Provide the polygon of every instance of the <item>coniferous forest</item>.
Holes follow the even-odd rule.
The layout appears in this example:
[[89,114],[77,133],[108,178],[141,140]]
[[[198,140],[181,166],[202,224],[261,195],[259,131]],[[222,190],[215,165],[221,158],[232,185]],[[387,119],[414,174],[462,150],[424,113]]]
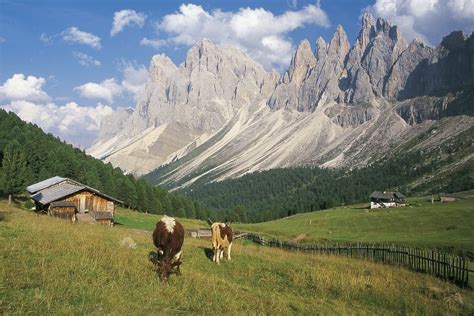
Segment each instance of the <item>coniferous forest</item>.
[[54,176],[60,176],[70,178],[90,186],[118,199],[124,201],[124,206],[145,212],[160,214],[165,213],[172,216],[204,219],[208,217],[207,211],[189,197],[169,192],[163,188],[154,186],[144,179],[136,179],[131,175],[124,175],[121,170],[85,154],[82,150],[73,147],[50,134],[45,134],[40,128],[35,125],[24,122],[14,114],[0,110],[0,162],[4,163],[0,171],[0,192],[6,195],[10,193],[17,194],[23,192],[26,186]]
[[[367,167],[353,170],[335,169],[323,169],[315,167],[305,167],[282,169],[276,169],[248,174],[240,178],[210,183],[196,183],[182,192],[200,202],[210,210],[212,216],[223,220],[245,222],[258,222],[272,220],[299,213],[316,211],[342,205],[369,202],[369,196],[374,191],[383,191],[396,190],[408,195],[447,193],[474,189],[474,161],[469,158],[474,151],[472,144],[474,133],[474,127],[430,150],[409,150],[408,146],[400,148],[390,156],[371,163]],[[459,161],[460,157],[466,157],[467,162],[452,168],[453,161]],[[412,141],[416,143],[421,142],[425,137],[429,137],[430,132]]]
[[92,157],[51,135],[45,133],[37,126],[24,122],[14,114],[0,110],[0,160],[2,164],[0,171],[0,193],[5,195],[21,193],[27,185],[55,176],[67,177],[91,186],[124,202],[125,206],[136,210],[181,217],[221,220],[237,222],[258,222],[271,220],[299,213],[316,211],[336,206],[363,202],[367,202],[372,191],[397,190],[405,194],[428,194],[468,190],[474,188],[474,162],[470,160],[454,170],[441,171],[453,161],[455,156],[469,157],[473,150],[472,143],[474,128],[468,130],[454,139],[444,143],[429,151],[412,151],[402,148],[392,156],[377,160],[364,168],[351,170],[304,167],[271,170],[249,174],[236,179],[210,183],[198,182],[175,193],[169,193],[166,189],[149,183],[150,177],[137,179],[130,175],[124,175],[121,170]]

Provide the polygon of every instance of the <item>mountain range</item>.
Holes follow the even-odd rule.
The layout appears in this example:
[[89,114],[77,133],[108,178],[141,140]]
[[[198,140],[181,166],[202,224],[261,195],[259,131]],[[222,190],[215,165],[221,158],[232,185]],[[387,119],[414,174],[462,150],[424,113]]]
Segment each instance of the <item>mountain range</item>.
[[[468,36],[457,30],[446,36],[437,47],[432,48],[417,40],[407,43],[396,26],[381,18],[375,19],[368,12],[362,16],[360,33],[352,47],[342,26],[337,27],[331,40],[317,39],[313,50],[309,41],[305,40],[300,43],[286,72],[282,75],[275,71],[268,72],[244,53],[232,47],[221,47],[204,38],[190,48],[185,61],[178,67],[165,55],[155,55],[151,60],[147,85],[138,97],[135,109],[122,109],[103,119],[99,138],[87,152],[136,176],[151,173],[157,182],[172,187],[186,187],[198,180],[212,181],[238,177],[251,172],[279,168],[311,165],[334,168],[346,168],[363,167],[377,160],[384,159],[402,148],[406,151],[430,149],[455,138],[474,126],[474,33]],[[474,150],[469,150],[461,157],[455,157],[448,168],[454,168],[474,157]],[[429,138],[415,141],[427,133],[431,134]]]

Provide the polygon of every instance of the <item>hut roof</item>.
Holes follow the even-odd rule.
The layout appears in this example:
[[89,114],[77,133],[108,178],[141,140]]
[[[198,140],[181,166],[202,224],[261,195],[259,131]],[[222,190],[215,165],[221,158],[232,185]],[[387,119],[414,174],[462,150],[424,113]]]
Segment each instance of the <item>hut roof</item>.
[[67,178],[59,177],[60,176],[57,176],[50,178],[37,183],[31,185],[26,188],[27,191],[31,194],[32,194],[44,189],[56,184],[60,183],[66,180],[67,180]]
[[27,191],[32,194],[31,198],[36,201],[44,205],[58,200],[66,197],[70,195],[78,192],[84,190],[90,191],[109,200],[114,201],[118,203],[124,203],[121,201],[103,193],[93,188],[73,180],[56,176],[51,178],[32,185],[27,188]]
[[57,201],[55,202],[51,202],[50,206],[51,205],[53,207],[75,207],[75,206],[72,202],[66,201]]
[[38,192],[31,196],[33,200],[42,204],[45,205],[83,190],[86,187],[78,185],[69,183],[66,182],[56,186],[49,187]]

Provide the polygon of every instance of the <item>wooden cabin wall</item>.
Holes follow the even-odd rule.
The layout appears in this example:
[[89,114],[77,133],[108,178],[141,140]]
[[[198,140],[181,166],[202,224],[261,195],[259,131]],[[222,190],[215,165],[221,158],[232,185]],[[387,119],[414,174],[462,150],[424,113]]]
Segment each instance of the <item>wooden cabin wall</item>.
[[109,212],[114,214],[114,202],[106,199],[91,192],[83,191],[68,197],[65,200],[70,202],[74,204],[79,212],[81,212],[81,198],[86,200],[84,205],[89,212]]
[[59,207],[51,207],[50,205],[50,214],[55,217],[59,217],[59,218],[71,220],[75,213],[76,213],[76,209],[75,208],[71,206]]

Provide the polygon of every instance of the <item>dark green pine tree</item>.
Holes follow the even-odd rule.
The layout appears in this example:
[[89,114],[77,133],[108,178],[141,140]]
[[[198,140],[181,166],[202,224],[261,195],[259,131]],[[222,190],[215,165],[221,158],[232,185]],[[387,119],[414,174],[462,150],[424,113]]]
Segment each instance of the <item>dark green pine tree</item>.
[[8,204],[11,204],[12,196],[21,192],[24,188],[28,172],[27,171],[27,162],[26,157],[19,144],[17,141],[12,141],[5,146],[2,162],[2,167],[0,175],[0,180],[1,190],[8,195]]

